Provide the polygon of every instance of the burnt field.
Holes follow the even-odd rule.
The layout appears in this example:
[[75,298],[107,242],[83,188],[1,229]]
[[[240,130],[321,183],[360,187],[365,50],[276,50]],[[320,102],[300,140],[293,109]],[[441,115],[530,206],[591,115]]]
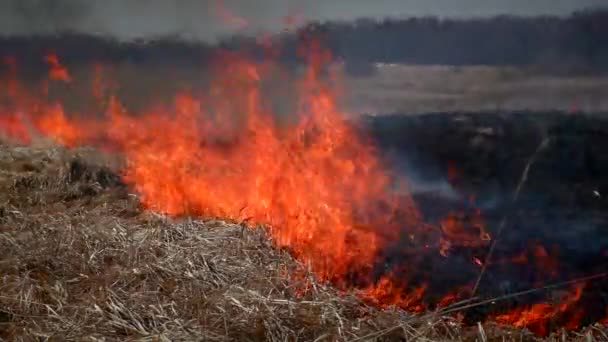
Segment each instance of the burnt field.
[[415,115],[381,115],[365,118],[369,130],[379,147],[391,157],[390,162],[402,167],[414,178],[412,186],[424,189],[424,184],[436,184],[450,181],[452,188],[476,195],[478,203],[494,207],[511,194],[519,182],[524,168],[543,142],[549,140],[548,144],[536,158],[530,170],[527,183],[520,196],[529,199],[520,201],[522,205],[534,199],[548,206],[589,210],[598,213],[605,209],[608,203],[602,193],[608,192],[608,153],[604,148],[608,142],[608,117],[601,113],[594,114],[551,112],[474,112],[470,113],[439,113]]
[[[483,216],[486,230],[495,244],[479,245],[458,242],[446,257],[429,258],[426,263],[431,270],[420,271],[421,278],[432,279],[430,287],[441,294],[448,282],[454,286],[467,284],[474,278],[477,282],[477,293],[488,298],[508,297],[504,302],[468,311],[465,316],[474,321],[503,306],[519,307],[524,303],[548,301],[572,286],[571,282],[583,284],[579,300],[585,311],[580,318],[588,324],[606,315],[608,287],[607,223],[608,157],[605,147],[608,142],[608,122],[602,114],[515,113],[443,113],[423,115],[387,115],[368,118],[372,133],[390,161],[409,175],[414,199],[428,221],[440,226],[448,213],[470,228],[457,231],[455,240],[463,241],[467,235],[475,237],[480,234],[474,227],[476,215]],[[398,246],[386,256],[387,263],[397,263],[409,257],[400,254]],[[512,320],[522,322],[523,312]],[[471,259],[480,265],[477,269]],[[529,322],[532,329],[536,323]],[[450,235],[444,228],[443,234]]]

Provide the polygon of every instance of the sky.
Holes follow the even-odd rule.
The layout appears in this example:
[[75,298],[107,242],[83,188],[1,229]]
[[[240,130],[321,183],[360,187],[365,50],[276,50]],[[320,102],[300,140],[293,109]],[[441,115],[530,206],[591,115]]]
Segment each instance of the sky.
[[151,38],[161,35],[178,35],[190,39],[212,41],[225,34],[267,31],[277,31],[285,27],[285,17],[290,16],[298,21],[305,20],[347,20],[364,17],[379,18],[390,16],[401,17],[432,15],[443,17],[480,17],[502,14],[525,15],[566,15],[574,11],[591,7],[608,6],[608,0],[51,0],[0,0],[0,35],[56,34],[68,30],[77,32],[109,35],[122,40],[130,40],[136,38]]

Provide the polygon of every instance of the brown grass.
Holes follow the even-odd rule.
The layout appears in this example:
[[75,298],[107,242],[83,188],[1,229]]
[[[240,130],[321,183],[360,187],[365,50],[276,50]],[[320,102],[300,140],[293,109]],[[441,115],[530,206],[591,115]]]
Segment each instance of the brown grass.
[[[536,339],[527,332],[496,328],[491,325],[463,328],[448,317],[433,315],[416,317],[395,309],[381,310],[365,305],[352,294],[340,294],[332,288],[318,283],[286,252],[274,248],[262,229],[249,229],[238,224],[220,220],[191,218],[171,219],[142,209],[138,201],[116,174],[117,161],[86,149],[70,151],[54,147],[18,147],[2,145],[0,149],[0,340],[122,340],[281,341],[394,341],[531,341]],[[576,334],[557,334],[552,340],[600,341],[607,337],[597,326]]]
[[488,111],[569,111],[573,109],[585,112],[605,112],[608,108],[608,78],[604,75],[555,75],[540,72],[530,68],[479,66],[468,66],[464,67],[442,66],[386,65],[378,68],[376,73],[368,77],[353,78],[348,76],[344,83],[348,85],[347,105],[355,112],[388,113],[394,112],[407,114],[412,113],[467,111],[481,112]]

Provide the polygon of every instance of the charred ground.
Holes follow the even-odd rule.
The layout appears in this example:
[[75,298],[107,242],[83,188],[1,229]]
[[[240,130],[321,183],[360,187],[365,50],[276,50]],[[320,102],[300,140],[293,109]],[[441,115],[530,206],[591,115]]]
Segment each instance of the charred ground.
[[[448,212],[458,210],[465,217],[478,209],[482,212],[490,233],[497,241],[492,260],[479,285],[478,293],[486,297],[497,297],[544,286],[600,274],[604,276],[589,282],[581,300],[588,309],[584,321],[590,322],[606,315],[608,284],[606,277],[606,248],[608,237],[605,232],[608,204],[605,194],[608,189],[608,155],[603,147],[608,143],[608,122],[603,115],[592,116],[561,113],[443,113],[418,116],[392,115],[369,118],[372,132],[392,163],[402,166],[413,178],[414,197],[428,221],[438,223]],[[478,277],[479,272],[467,261],[473,258],[485,263],[489,249],[485,247],[456,250],[447,258],[439,257],[427,260],[432,276],[419,275],[423,279],[432,279],[431,291],[446,291],[445,283],[464,284]],[[507,301],[506,306],[515,306],[530,301],[545,301],[554,294],[552,289]],[[388,262],[396,265],[412,256],[400,254],[397,246],[386,257]],[[497,310],[500,304],[468,312],[472,321]],[[524,181],[522,175],[527,165],[530,170]],[[513,195],[519,184],[522,188],[514,200]],[[545,148],[538,150],[544,142]]]

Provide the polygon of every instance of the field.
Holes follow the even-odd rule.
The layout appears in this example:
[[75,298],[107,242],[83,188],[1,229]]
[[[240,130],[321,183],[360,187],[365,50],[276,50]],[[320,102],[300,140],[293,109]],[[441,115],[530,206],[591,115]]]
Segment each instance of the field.
[[468,111],[564,111],[600,112],[608,110],[608,77],[601,75],[562,73],[531,67],[519,68],[515,67],[473,66],[456,67],[452,66],[426,66],[390,65],[379,65],[374,72],[360,77],[350,77],[346,80],[349,105],[355,111],[370,113],[398,112],[403,113],[422,113]]

